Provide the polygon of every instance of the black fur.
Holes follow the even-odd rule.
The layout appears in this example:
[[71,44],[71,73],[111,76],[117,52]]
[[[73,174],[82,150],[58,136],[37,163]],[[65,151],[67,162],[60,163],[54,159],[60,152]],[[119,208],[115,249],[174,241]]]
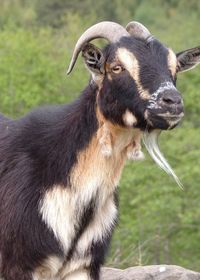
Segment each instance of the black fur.
[[[91,85],[83,93],[79,99],[69,106],[61,106],[49,108],[42,108],[16,121],[9,121],[5,130],[5,122],[0,126],[3,131],[0,136],[0,214],[0,252],[2,256],[2,265],[1,272],[6,280],[21,280],[23,274],[26,280],[31,279],[29,276],[31,271],[45,259],[49,255],[54,255],[63,256],[62,248],[51,232],[44,223],[38,213],[38,204],[44,193],[55,184],[63,185],[64,187],[70,183],[69,173],[71,169],[76,162],[76,157],[78,152],[86,147],[97,128],[97,121],[95,112],[96,106],[96,87]],[[83,223],[84,219],[81,218],[80,225],[76,239],[81,235],[92,216],[93,209],[89,206],[83,213],[89,220]]]
[[66,258],[66,262],[70,260],[73,255],[75,249],[78,241],[81,236],[82,235],[84,231],[92,220],[93,220],[95,212],[96,204],[97,199],[95,198],[94,197],[84,209],[82,209],[82,213],[80,218],[79,219],[78,224],[76,227],[76,235],[71,245],[71,247]]
[[101,265],[103,265],[105,260],[105,256],[108,250],[110,243],[112,235],[112,230],[103,240],[92,244],[91,252],[92,258],[91,264],[90,267],[90,275],[92,279],[99,280],[100,278],[100,271]]

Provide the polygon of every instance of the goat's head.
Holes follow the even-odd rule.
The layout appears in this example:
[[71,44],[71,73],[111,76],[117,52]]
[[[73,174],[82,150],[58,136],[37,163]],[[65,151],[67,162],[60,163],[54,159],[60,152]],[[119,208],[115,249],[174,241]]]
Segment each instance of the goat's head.
[[[158,141],[158,136],[161,130],[172,129],[178,124],[183,116],[183,101],[179,92],[176,87],[176,79],[177,73],[191,69],[200,63],[200,47],[193,48],[176,54],[170,49],[165,46],[152,36],[145,26],[137,22],[131,22],[127,25],[126,29],[118,24],[111,22],[101,22],[91,27],[83,33],[76,45],[68,71],[69,74],[73,68],[79,53],[82,51],[82,55],[88,68],[92,75],[92,81],[98,85],[99,90],[97,103],[101,112],[105,118],[115,124],[130,128],[134,127],[144,131],[143,138],[145,145],[151,156],[159,166],[169,174],[173,176],[177,183],[182,186],[178,178],[159,150]],[[106,38],[111,43],[102,50],[89,43],[92,40],[98,38]]]
[[[183,101],[179,92],[176,88],[176,76],[178,72],[188,70],[192,68],[200,62],[200,48],[196,48],[184,51],[176,55],[172,50],[166,47],[151,35],[149,31],[141,24],[136,22],[132,22],[127,25],[126,29],[118,24],[111,22],[101,22],[91,27],[83,33],[76,45],[68,73],[72,70],[80,51],[81,51],[86,64],[92,74],[92,80],[99,85],[99,89],[98,104],[105,118],[122,126],[135,127],[145,130],[160,129],[170,129],[176,126],[183,116]],[[101,50],[88,42],[97,38],[106,38],[111,43]]]

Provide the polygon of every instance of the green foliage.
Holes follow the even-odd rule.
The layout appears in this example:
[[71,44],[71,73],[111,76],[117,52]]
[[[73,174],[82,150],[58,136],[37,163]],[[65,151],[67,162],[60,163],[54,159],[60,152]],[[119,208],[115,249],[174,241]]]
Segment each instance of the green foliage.
[[36,32],[30,32],[23,29],[14,30],[8,30],[0,32],[0,86],[1,90],[0,101],[0,109],[3,113],[14,116],[18,116],[39,105],[50,103],[62,103],[74,99],[74,95],[77,95],[83,87],[83,83],[86,85],[87,77],[83,76],[83,64],[80,68],[79,71],[74,73],[72,79],[67,79],[65,74],[66,70],[66,66],[70,59],[71,53],[66,51],[66,43],[63,36],[53,36],[51,30],[45,29],[41,29]]
[[[114,20],[125,25],[132,20],[138,20],[147,25],[154,35],[178,52],[185,49],[200,45],[199,36],[199,24],[200,2],[196,1],[160,0],[143,1],[135,0],[97,1],[87,0],[83,1],[43,0],[0,0],[1,7],[0,12],[0,111],[12,117],[20,116],[35,107],[44,104],[69,102],[75,98],[85,86],[89,77],[80,58],[70,77],[66,77],[66,71],[76,40],[87,27],[96,22],[104,20]],[[184,186],[184,190],[179,189],[174,181],[156,166],[148,156],[144,162],[136,163],[128,163],[123,174],[120,186],[120,221],[114,237],[108,263],[120,267],[141,264],[169,263],[185,266],[189,268],[199,270],[200,264],[199,198],[200,164],[200,108],[199,104],[200,88],[200,67],[190,72],[180,74],[178,86],[184,97],[185,107],[185,119],[181,128],[161,134],[161,149],[179,176]]]

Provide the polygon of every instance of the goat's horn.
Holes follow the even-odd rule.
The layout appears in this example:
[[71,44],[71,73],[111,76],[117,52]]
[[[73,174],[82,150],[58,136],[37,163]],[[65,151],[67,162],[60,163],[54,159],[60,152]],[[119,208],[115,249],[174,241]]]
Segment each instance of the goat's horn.
[[126,27],[127,32],[128,31],[130,35],[135,36],[141,38],[148,39],[152,37],[151,33],[149,31],[145,26],[138,22],[134,21],[131,22],[130,21]]
[[94,39],[100,38],[104,38],[108,40],[111,44],[112,43],[119,41],[122,36],[130,36],[130,35],[126,30],[125,28],[118,24],[113,22],[105,21],[96,24],[92,26],[83,33],[77,42],[75,47],[74,50],[70,64],[68,69],[67,74],[70,74],[75,64],[79,54],[85,44]]

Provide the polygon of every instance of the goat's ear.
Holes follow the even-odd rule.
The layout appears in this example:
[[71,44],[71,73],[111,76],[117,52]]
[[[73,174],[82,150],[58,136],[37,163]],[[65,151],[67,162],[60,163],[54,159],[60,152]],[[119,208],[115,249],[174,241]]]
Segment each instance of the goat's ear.
[[88,43],[89,44],[86,44],[82,50],[82,56],[84,59],[86,65],[91,72],[96,75],[103,75],[105,72],[105,59],[103,54],[101,50],[92,44]]
[[178,72],[188,71],[189,70],[195,67],[199,64],[200,64],[200,46],[195,48],[194,48],[183,51],[177,54],[176,54],[178,62],[177,71]]

